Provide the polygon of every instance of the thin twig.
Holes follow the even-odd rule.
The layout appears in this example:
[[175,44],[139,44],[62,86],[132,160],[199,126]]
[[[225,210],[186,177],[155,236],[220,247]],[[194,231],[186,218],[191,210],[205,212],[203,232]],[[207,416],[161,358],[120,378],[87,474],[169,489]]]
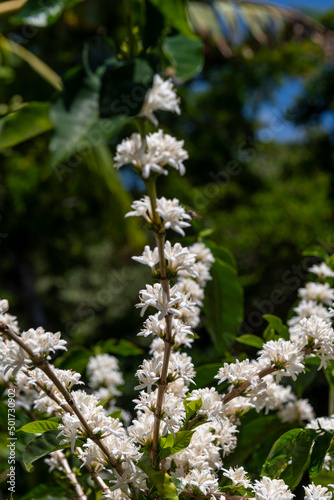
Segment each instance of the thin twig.
[[80,421],[83,427],[87,432],[88,436],[97,444],[108,459],[113,468],[121,475],[122,475],[124,471],[122,466],[118,463],[116,458],[111,455],[109,451],[100,439],[94,434],[92,429],[80,411],[68,390],[66,389],[58,379],[50,364],[46,360],[42,360],[34,354],[30,347],[25,344],[22,339],[11,330],[7,325],[0,321],[0,331],[18,344],[21,348],[25,350],[35,365],[43,371],[54,384],[59,391],[64,397],[66,401]]

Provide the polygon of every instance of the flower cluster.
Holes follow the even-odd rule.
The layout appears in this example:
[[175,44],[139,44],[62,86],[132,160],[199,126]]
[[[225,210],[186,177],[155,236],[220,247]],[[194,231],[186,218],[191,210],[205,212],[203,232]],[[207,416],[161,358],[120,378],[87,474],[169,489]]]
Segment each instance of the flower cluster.
[[[8,313],[8,302],[0,299],[0,364],[2,381],[8,385],[15,383],[18,393],[18,404],[37,415],[58,417],[58,446],[70,447],[102,491],[104,499],[123,500],[139,498],[176,498],[179,493],[183,497],[223,499],[229,495],[264,500],[291,500],[294,496],[289,487],[282,479],[264,476],[253,480],[242,466],[227,467],[226,457],[236,450],[242,416],[249,411],[276,412],[281,421],[305,426],[306,431],[321,437],[325,432],[334,434],[334,416],[317,418],[308,400],[298,399],[289,385],[280,385],[281,379],[290,377],[293,381],[306,370],[305,364],[308,357],[320,358],[319,369],[327,367],[334,358],[334,332],[331,322],[334,312],[330,307],[334,299],[334,291],[329,282],[334,273],[326,263],[314,265],[308,270],[317,276],[317,281],[308,283],[297,292],[301,300],[294,309],[295,315],[288,320],[290,338],[272,337],[263,344],[256,360],[242,359],[223,363],[215,377],[220,387],[195,387],[196,372],[191,356],[182,349],[191,349],[194,339],[193,329],[200,325],[205,289],[215,262],[212,252],[201,240],[187,247],[172,241],[173,231],[184,237],[192,218],[176,198],[172,199],[157,196],[155,183],[159,175],[168,175],[167,165],[173,168],[182,176],[185,172],[184,162],[188,157],[184,144],[162,131],[144,134],[146,120],[158,125],[154,113],[160,110],[180,113],[179,100],[170,80],[164,81],[156,74],[138,117],[142,122],[141,133],[134,133],[117,147],[114,165],[116,169],[131,163],[147,185],[148,194],[133,203],[128,216],[142,217],[152,231],[155,241],[153,247],[146,245],[142,254],[132,257],[136,262],[148,266],[152,272],[152,281],[139,291],[138,307],[141,316],[148,314],[138,335],[151,338],[149,358],[143,360],[136,373],[138,394],[134,401],[135,418],[123,417],[127,427],[115,415],[115,401],[124,382],[117,359],[108,353],[90,356],[86,371],[89,386],[85,388],[78,372],[52,367],[51,354],[67,349],[59,333],[46,332],[42,327],[21,332],[15,317]],[[51,470],[58,469],[65,473],[76,490],[78,498],[87,498],[70,467],[65,453],[57,449],[46,460]],[[328,488],[312,483],[304,487],[306,499],[328,500],[333,496]],[[332,456],[328,453],[323,460],[323,469],[332,469]],[[159,491],[167,484],[173,494]]]

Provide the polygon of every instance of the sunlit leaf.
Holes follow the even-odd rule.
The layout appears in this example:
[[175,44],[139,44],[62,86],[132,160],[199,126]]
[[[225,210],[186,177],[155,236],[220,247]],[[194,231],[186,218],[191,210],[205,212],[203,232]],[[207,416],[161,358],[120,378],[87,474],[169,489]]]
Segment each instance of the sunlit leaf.
[[138,463],[138,465],[148,476],[152,483],[155,487],[159,493],[160,498],[163,500],[178,500],[178,495],[176,487],[173,482],[171,478],[165,470],[157,470],[153,468],[151,460],[148,456],[143,456]]
[[43,433],[48,431],[57,429],[60,423],[54,420],[42,420],[40,421],[36,421],[30,422],[26,424],[17,430],[17,432],[20,431],[33,434],[43,434]]
[[25,24],[38,27],[40,28],[48,26],[56,22],[63,12],[65,10],[85,0],[29,0],[25,4],[15,16],[13,16],[12,21],[17,24]]

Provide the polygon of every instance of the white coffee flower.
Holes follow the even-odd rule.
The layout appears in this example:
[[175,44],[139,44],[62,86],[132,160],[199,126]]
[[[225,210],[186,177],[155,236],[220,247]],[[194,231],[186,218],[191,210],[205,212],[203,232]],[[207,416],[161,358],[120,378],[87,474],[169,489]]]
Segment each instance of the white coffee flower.
[[196,303],[196,305],[201,306],[203,305],[204,295],[204,291],[202,287],[194,280],[190,278],[184,278],[180,277],[177,282],[180,292],[184,294],[189,294],[191,298],[192,301]]
[[308,269],[310,273],[316,274],[319,279],[324,280],[329,277],[334,277],[334,271],[328,266],[323,262],[318,265],[314,265],[310,268]]
[[192,245],[191,245],[189,249],[191,252],[196,254],[196,260],[208,265],[211,266],[215,260],[212,253],[210,249],[200,242],[197,242]]
[[183,229],[189,227],[190,223],[186,221],[191,220],[191,217],[180,204],[179,200],[175,198],[173,199],[167,199],[164,197],[160,197],[162,198],[157,199],[157,206],[156,210],[157,212],[163,220],[165,229],[171,229],[177,232],[183,236],[185,236],[185,233]]
[[114,397],[121,394],[117,387],[124,384],[124,380],[121,372],[120,372],[118,360],[113,356],[106,353],[90,357],[87,366],[87,374],[89,378],[89,386],[93,389],[100,389],[102,386],[108,389],[108,397],[110,396]]
[[[301,300],[298,305],[293,309],[297,314],[297,316],[294,316],[288,320],[287,324],[292,327],[298,323],[301,319],[310,317],[313,315],[317,316],[330,323],[332,317],[334,316],[334,311],[330,312],[327,308],[313,300]],[[293,341],[293,330],[292,328],[290,337]]]
[[186,271],[189,275],[193,277],[197,277],[196,271],[194,271],[195,259],[195,254],[189,252],[188,248],[184,247],[178,242],[173,245],[173,247],[168,239],[165,243],[164,250],[165,258],[167,259],[168,267],[171,271],[175,272]]
[[305,288],[298,289],[298,294],[302,299],[309,300],[313,300],[329,305],[333,304],[334,298],[334,289],[332,289],[328,283],[318,283],[310,282],[305,284]]
[[292,390],[291,386],[284,386],[277,384],[277,383],[272,375],[268,375],[263,378],[267,385],[266,390],[267,395],[264,406],[266,415],[270,411],[274,410],[278,410],[282,408],[284,404],[298,400]]
[[142,264],[147,265],[151,268],[152,272],[155,272],[155,267],[159,262],[159,254],[157,246],[153,251],[152,251],[148,245],[146,245],[143,252],[141,256],[133,256],[132,259]]
[[0,299],[0,314],[2,314],[8,311],[9,307],[9,304],[7,299]]
[[5,376],[7,372],[12,369],[11,376],[15,376],[21,368],[31,363],[31,361],[27,354],[16,342],[7,340],[8,339],[2,340],[0,337],[0,370]]
[[233,384],[233,385],[238,386],[243,382],[250,381],[259,370],[256,365],[250,363],[249,358],[243,361],[239,361],[238,359],[233,363],[226,363],[219,369],[218,373],[214,378],[218,379],[219,384],[226,380]]
[[255,500],[291,500],[294,496],[282,479],[271,479],[265,476],[260,480],[256,480],[252,488],[255,494]]
[[315,416],[314,410],[310,404],[307,399],[297,399],[299,400],[289,402],[278,411],[278,415],[282,420],[284,422],[292,422],[311,421]]
[[132,134],[130,138],[124,140],[117,147],[117,151],[114,160],[114,167],[119,168],[128,164],[132,164],[139,169],[143,178],[146,179],[153,173],[167,175],[168,171],[164,167],[168,165],[179,171],[181,176],[185,174],[185,168],[182,162],[189,158],[187,151],[183,149],[184,141],[178,141],[173,137],[168,134],[164,134],[163,129],[157,132],[146,135],[146,148],[142,141],[140,134],[136,133]]
[[[185,479],[189,485],[191,490],[196,494],[198,489],[204,495],[214,495],[220,492],[218,482],[218,478],[208,469],[193,469],[186,475]],[[220,498],[225,498],[224,495],[220,495]]]
[[153,216],[152,211],[151,202],[149,197],[145,195],[144,197],[139,200],[136,200],[132,203],[131,208],[133,208],[133,211],[129,212],[125,215],[125,217],[136,216],[140,216],[144,217],[147,222],[151,224]]
[[49,468],[48,472],[51,473],[52,471],[56,469],[56,470],[63,471],[63,467],[60,463],[60,458],[65,458],[65,456],[61,450],[57,450],[59,451],[53,452],[44,459],[44,461],[49,467]]
[[200,308],[197,306],[193,306],[190,310],[190,308],[183,307],[179,309],[179,313],[181,316],[182,320],[192,328],[196,328],[199,325],[200,321]]
[[[183,399],[171,393],[166,393],[164,399],[164,403],[161,415],[162,427],[162,435],[169,433],[175,434],[180,428],[185,418],[185,409],[183,403]],[[157,401],[158,389],[148,394],[141,390],[139,398],[134,400],[136,404],[135,409],[147,413],[154,413],[156,407]]]
[[328,489],[327,488],[320,485],[316,485],[312,483],[307,486],[303,486],[305,493],[304,500],[330,500],[332,497],[332,492],[328,491]]
[[303,356],[298,347],[291,342],[280,339],[279,340],[266,342],[260,352],[260,359],[268,363],[268,365],[273,365],[278,370],[275,374],[277,381],[284,376],[291,376],[293,380],[296,380],[296,375],[304,371]]
[[166,459],[166,466],[169,470],[172,459],[175,463],[177,468],[175,472],[175,477],[181,477],[182,471],[192,469],[196,468],[200,470],[205,469],[219,470],[222,465],[220,454],[221,448],[217,444],[217,435],[212,433],[213,423],[210,423],[202,425],[196,428],[188,447]]
[[306,426],[307,429],[324,430],[332,432],[334,431],[334,415],[332,415],[328,417],[320,417],[313,420],[308,424]]
[[177,285],[174,285],[170,290],[170,297],[168,301],[164,291],[160,283],[157,283],[152,286],[150,285],[146,285],[146,289],[140,290],[139,297],[141,302],[135,305],[136,307],[141,309],[141,317],[145,313],[146,309],[150,306],[160,311],[158,318],[161,319],[168,314],[174,314],[180,316],[182,313],[181,308],[192,310],[194,303],[190,301],[188,296],[179,292]]
[[158,125],[158,121],[153,113],[156,111],[161,110],[174,112],[180,115],[180,109],[179,104],[180,100],[177,96],[172,84],[171,79],[163,80],[157,73],[153,79],[153,87],[147,91],[142,108],[139,114],[140,117],[144,117],[151,121],[156,126]]
[[182,378],[185,384],[188,385],[192,383],[196,375],[192,361],[191,357],[184,353],[171,351],[170,360],[168,371],[169,378],[173,380],[177,380],[178,378]]
[[66,350],[65,346],[67,342],[61,338],[60,332],[54,333],[50,332],[46,332],[41,326],[36,329],[30,329],[22,333],[20,337],[23,342],[32,350],[33,354],[38,355],[42,355],[48,359],[49,352],[54,352],[57,350]]
[[212,420],[209,425],[214,428],[215,432],[214,436],[216,437],[218,444],[222,451],[223,457],[227,456],[234,451],[237,445],[237,438],[236,434],[239,432],[236,425],[230,421],[230,419],[224,416],[221,416]]
[[200,415],[204,415],[210,419],[217,416],[222,412],[223,406],[222,400],[220,394],[213,388],[205,388],[201,389],[196,389],[191,392],[187,397],[187,401],[195,401],[200,399],[202,400],[202,404],[201,408],[196,412]]
[[136,374],[140,384],[135,387],[135,390],[139,390],[147,388],[148,394],[151,390],[151,388],[160,378],[161,374],[161,370],[163,362],[163,354],[157,354],[149,360],[144,360],[142,364],[137,371]]
[[[131,423],[127,430],[129,435],[133,440],[136,444],[143,445],[153,441],[153,430],[155,417],[154,417],[153,413],[148,414],[146,413],[142,413],[138,412],[137,418],[133,419]],[[160,436],[162,431],[160,426],[159,432],[160,430]]]
[[334,358],[334,331],[330,324],[316,316],[312,316],[309,318],[304,318],[294,327],[293,332],[295,343],[299,344],[300,347],[311,347],[316,355],[320,357],[321,361],[319,369],[326,367],[328,362]]
[[[207,282],[207,281],[212,280],[212,278],[210,274],[210,266],[199,261],[194,264],[193,268],[193,272],[196,273],[196,280],[200,286],[204,288]],[[180,271],[180,276],[184,278],[188,278],[190,275],[188,271]]]
[[223,468],[223,475],[232,481],[232,486],[241,486],[247,489],[251,487],[251,482],[247,475],[247,473],[244,469],[243,467],[231,467],[228,469]]

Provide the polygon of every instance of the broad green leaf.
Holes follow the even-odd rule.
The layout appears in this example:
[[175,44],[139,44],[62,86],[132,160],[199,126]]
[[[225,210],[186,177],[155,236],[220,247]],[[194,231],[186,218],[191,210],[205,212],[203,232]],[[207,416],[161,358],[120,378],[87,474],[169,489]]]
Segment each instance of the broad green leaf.
[[239,337],[236,337],[236,341],[242,344],[247,345],[261,349],[263,345],[263,340],[259,337],[255,335],[251,334],[245,334]]
[[149,0],[161,13],[171,25],[184,35],[189,38],[196,38],[196,35],[191,31],[189,26],[186,8],[186,0]]
[[25,141],[50,130],[53,128],[52,123],[49,118],[49,103],[45,102],[30,102],[18,110],[0,118],[0,151],[17,145]]
[[332,471],[322,470],[316,477],[311,480],[315,483],[313,484],[324,486],[329,486],[330,484],[334,484],[334,471]]
[[281,319],[273,315],[269,314],[266,314],[262,316],[279,335],[282,339],[289,340],[289,332],[288,327],[283,324]]
[[64,10],[84,1],[82,0],[43,0],[42,2],[39,0],[28,0],[16,15],[11,18],[11,21],[17,24],[25,24],[35,26],[40,28],[48,26],[56,22],[63,12]]
[[63,437],[57,437],[59,433],[58,430],[51,430],[44,433],[40,436],[35,437],[32,441],[29,442],[25,449],[23,453],[23,461],[28,473],[33,466],[33,463],[40,458],[54,451],[68,447],[68,446],[59,444]]
[[310,451],[316,432],[311,429],[292,429],[281,436],[274,444],[263,466],[261,476],[268,476],[272,478],[279,478],[283,479],[290,489],[294,489],[299,483],[308,464]]
[[147,90],[152,86],[153,77],[155,71],[149,62],[145,59],[137,58],[119,62],[115,60],[112,64],[108,65],[104,73],[102,78],[99,104],[100,108],[100,116],[104,118],[111,118],[115,119],[118,115],[125,117],[136,116],[141,110]]
[[99,119],[99,79],[97,82],[94,75],[90,77],[84,74],[84,70],[80,69],[66,77],[64,91],[52,105],[50,109],[50,117],[55,129],[50,145],[51,157],[51,164],[55,167],[60,163],[65,163],[54,170],[61,182],[64,174],[70,172],[88,156],[94,148],[104,143],[121,129],[126,121],[126,117],[122,115],[104,120]]
[[116,354],[125,357],[142,355],[143,350],[131,342],[127,340],[123,339],[109,339],[97,345],[96,348],[99,352]]
[[323,464],[326,454],[330,447],[333,436],[333,434],[327,431],[324,431],[324,434],[322,434],[316,438],[312,451],[311,456],[309,468],[309,475],[311,479],[312,479],[320,473],[322,469]]
[[213,280],[209,282],[206,288],[206,295],[204,305],[204,309],[206,317],[206,325],[212,340],[219,354],[223,354],[233,342],[236,337],[238,329],[243,317],[243,291],[235,272],[234,268],[217,258],[212,267],[211,272]]
[[52,420],[44,420],[40,421],[35,421],[27,423],[16,431],[22,431],[27,433],[36,434],[41,434],[48,431],[57,429],[59,425],[59,422]]
[[214,376],[217,374],[219,369],[222,365],[221,363],[212,363],[210,364],[206,364],[196,367],[196,375],[195,379],[196,387],[199,388],[203,388],[213,384],[214,380]]
[[197,40],[191,39],[181,34],[166,37],[162,47],[163,51],[171,63],[175,72],[175,78],[182,81],[186,81],[196,76],[202,69],[204,64],[203,47],[201,40]]
[[234,256],[230,250],[224,247],[218,246],[214,243],[210,241],[205,241],[205,245],[210,249],[215,259],[219,258],[221,260],[232,267],[233,268],[237,269],[237,264]]
[[159,444],[159,451],[158,458],[160,461],[165,458],[174,454],[186,448],[189,444],[194,433],[194,431],[178,431],[175,435],[169,434],[167,436],[161,437]]
[[178,500],[178,493],[176,487],[173,482],[171,478],[165,470],[157,470],[152,467],[151,459],[147,456],[143,456],[139,462],[138,461],[138,466],[147,474],[152,483],[158,491],[160,496],[162,500]]

